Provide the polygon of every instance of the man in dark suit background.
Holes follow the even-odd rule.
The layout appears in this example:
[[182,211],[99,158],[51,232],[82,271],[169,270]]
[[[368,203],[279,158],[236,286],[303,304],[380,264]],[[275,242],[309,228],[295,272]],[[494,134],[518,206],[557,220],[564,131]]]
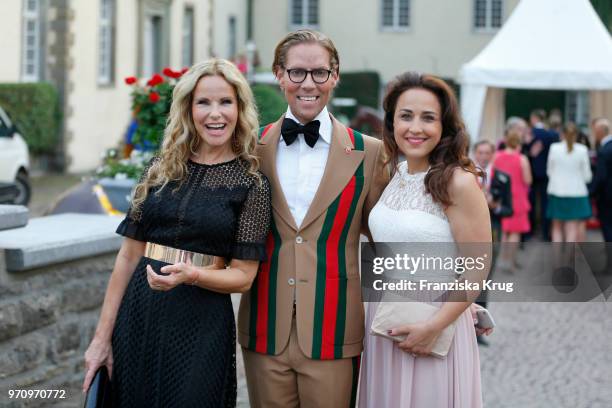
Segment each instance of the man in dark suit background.
[[542,238],[546,241],[550,241],[550,222],[546,217],[548,177],[546,172],[547,168],[547,162],[550,145],[560,140],[558,132],[545,129],[544,121],[546,115],[543,110],[538,109],[531,112],[530,119],[530,123],[532,127],[532,140],[527,144],[528,156],[530,161],[533,178],[533,182],[529,197],[532,208],[530,214],[530,222],[532,226],[532,231],[535,231],[537,214],[539,214],[539,225],[542,231]]
[[[597,206],[598,214],[605,242],[612,242],[612,136],[611,132],[610,121],[604,118],[601,118],[596,120],[593,126],[593,130],[596,142],[600,146],[598,150],[595,175],[591,184],[590,189],[591,194],[595,197]],[[609,258],[608,262],[610,265],[611,261]]]
[[490,142],[482,139],[473,146],[473,155],[476,165],[482,169],[486,175],[486,180],[479,180],[482,188],[486,195],[490,211],[493,240],[499,243],[501,235],[501,217],[512,215],[512,200],[510,179],[509,175],[499,170],[491,171],[491,163],[495,150],[494,145]]

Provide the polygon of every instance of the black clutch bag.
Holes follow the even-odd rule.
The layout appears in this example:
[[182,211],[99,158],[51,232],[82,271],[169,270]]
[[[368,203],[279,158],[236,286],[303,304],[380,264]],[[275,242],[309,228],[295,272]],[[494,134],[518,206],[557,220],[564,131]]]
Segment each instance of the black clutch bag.
[[84,408],[104,408],[111,407],[111,383],[106,366],[102,366],[97,371],[88,389],[85,401]]
[[500,217],[509,217],[513,215],[513,209],[511,189],[511,181],[509,175],[499,170],[495,169],[495,172],[491,182],[489,191],[492,196],[494,201],[500,202],[500,207],[496,210],[495,214]]

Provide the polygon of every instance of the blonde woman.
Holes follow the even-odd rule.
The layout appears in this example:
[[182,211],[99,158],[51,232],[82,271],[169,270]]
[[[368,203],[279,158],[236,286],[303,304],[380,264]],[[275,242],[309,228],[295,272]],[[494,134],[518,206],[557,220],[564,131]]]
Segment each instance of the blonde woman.
[[85,355],[86,371],[83,389],[87,388],[97,368],[105,364],[111,373],[114,407],[217,407],[234,406],[236,397],[235,344],[235,325],[230,293],[248,291],[261,263],[266,259],[265,244],[271,216],[270,189],[267,179],[258,171],[258,163],[254,155],[258,125],[252,93],[244,78],[233,64],[224,60],[212,59],[195,65],[184,75],[176,86],[161,151],[136,187],[130,211],[117,230],[125,239],[119,252],[109,283],[95,335]]
[[552,219],[552,236],[553,242],[584,242],[586,221],[591,215],[591,207],[588,195],[587,183],[591,181],[592,176],[588,148],[582,144],[576,143],[579,131],[574,123],[567,123],[563,129],[562,134],[562,141],[551,145],[547,163],[547,173],[549,180],[547,190],[548,196],[547,217]]

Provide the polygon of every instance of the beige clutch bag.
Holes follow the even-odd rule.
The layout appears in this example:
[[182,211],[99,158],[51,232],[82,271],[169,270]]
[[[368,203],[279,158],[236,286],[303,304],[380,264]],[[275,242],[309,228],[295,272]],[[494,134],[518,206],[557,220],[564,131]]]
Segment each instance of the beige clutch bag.
[[[394,341],[400,342],[406,339],[407,335],[392,336],[388,334],[388,330],[405,325],[427,320],[440,309],[428,303],[403,301],[405,302],[383,302],[379,303],[374,319],[371,326],[371,334],[387,338]],[[456,322],[455,321],[443,330],[437,339],[432,350],[431,355],[438,358],[445,358],[448,353],[451,344],[455,333]]]

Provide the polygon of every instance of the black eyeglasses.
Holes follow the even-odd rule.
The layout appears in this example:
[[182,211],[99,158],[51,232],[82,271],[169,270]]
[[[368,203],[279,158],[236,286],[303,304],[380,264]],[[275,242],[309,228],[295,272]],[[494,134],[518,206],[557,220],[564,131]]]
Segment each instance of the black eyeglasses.
[[301,68],[296,68],[294,69],[286,69],[290,80],[295,83],[300,83],[304,82],[308,74],[310,73],[312,80],[317,84],[322,84],[328,81],[330,76],[333,71],[328,69],[320,68],[312,70],[308,70]]

